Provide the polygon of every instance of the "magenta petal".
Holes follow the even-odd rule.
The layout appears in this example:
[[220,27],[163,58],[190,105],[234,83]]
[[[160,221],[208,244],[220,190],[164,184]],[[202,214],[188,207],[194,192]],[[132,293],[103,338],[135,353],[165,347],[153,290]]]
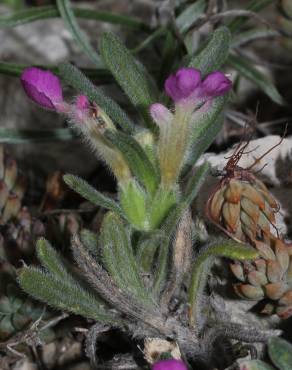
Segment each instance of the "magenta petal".
[[85,110],[89,109],[90,105],[90,103],[87,97],[88,96],[83,95],[79,95],[78,97],[77,95],[76,102],[76,108],[80,110]]
[[222,72],[216,71],[217,72],[210,73],[204,80],[202,84],[202,92],[207,96],[213,97],[217,96],[222,95],[227,92],[232,88],[232,83]]
[[201,80],[201,76],[200,71],[194,68],[180,68],[176,73],[169,76],[165,83],[165,90],[167,94],[175,101],[180,101],[178,100],[184,99],[191,95],[194,91],[200,84]]
[[187,368],[183,361],[179,360],[171,359],[167,360],[163,360],[158,362],[153,365],[152,370],[187,370]]
[[192,68],[181,68],[181,69],[177,71],[176,76],[179,88],[187,95],[191,94],[201,81],[201,75],[199,70]]
[[24,89],[27,95],[35,102],[43,107],[51,109],[55,109],[55,105],[63,101],[62,88],[60,81],[52,72],[43,70],[35,67],[31,67],[24,70],[21,76],[21,81]]

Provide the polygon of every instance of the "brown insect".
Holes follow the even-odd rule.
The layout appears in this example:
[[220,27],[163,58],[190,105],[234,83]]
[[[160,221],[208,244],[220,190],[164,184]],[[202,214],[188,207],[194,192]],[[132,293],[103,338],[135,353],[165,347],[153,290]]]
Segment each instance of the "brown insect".
[[229,236],[234,239],[241,242],[253,242],[263,240],[266,235],[271,235],[270,226],[274,227],[278,236],[278,231],[275,225],[275,215],[279,210],[279,206],[264,184],[251,171],[265,156],[282,143],[287,130],[279,142],[268,150],[258,158],[247,168],[239,167],[238,163],[243,155],[253,152],[246,150],[251,140],[247,140],[244,144],[241,140],[228,160],[228,161],[220,175],[222,178],[212,192],[206,204],[206,215],[212,222]]
[[99,112],[99,108],[95,102],[92,102],[90,105],[90,116],[95,119],[96,119],[98,126],[101,129],[105,129],[106,127],[106,123],[102,117],[101,116]]

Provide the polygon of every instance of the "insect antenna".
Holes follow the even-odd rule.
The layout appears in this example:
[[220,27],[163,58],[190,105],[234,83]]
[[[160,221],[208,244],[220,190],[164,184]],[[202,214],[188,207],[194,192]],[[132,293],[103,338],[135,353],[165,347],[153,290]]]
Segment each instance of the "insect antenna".
[[258,158],[256,159],[252,165],[247,168],[247,170],[250,170],[258,163],[268,154],[272,151],[282,143],[287,133],[287,128],[288,124],[286,124],[283,136],[281,137],[280,141],[269,149]]

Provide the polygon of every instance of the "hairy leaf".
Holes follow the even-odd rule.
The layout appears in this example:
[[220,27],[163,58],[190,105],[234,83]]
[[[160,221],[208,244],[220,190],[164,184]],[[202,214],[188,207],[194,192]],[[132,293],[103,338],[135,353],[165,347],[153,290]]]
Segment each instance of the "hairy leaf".
[[258,256],[258,252],[254,249],[243,244],[232,241],[224,240],[220,242],[212,243],[207,245],[201,249],[194,262],[192,275],[191,282],[189,289],[190,318],[191,325],[194,325],[197,318],[195,316],[195,312],[197,309],[196,305],[200,299],[200,294],[202,290],[201,282],[205,283],[206,279],[202,278],[207,275],[208,269],[208,258],[217,257],[224,257],[236,260],[250,260],[254,259]]
[[68,186],[90,202],[97,206],[99,206],[113,211],[120,215],[124,215],[123,214],[122,210],[116,202],[100,193],[85,181],[77,176],[67,174],[63,176],[64,181]]
[[82,229],[80,233],[80,236],[82,244],[85,246],[92,255],[97,257],[99,253],[98,252],[98,238],[96,234],[91,231],[87,229]]
[[157,171],[148,157],[144,150],[138,142],[132,136],[122,133],[123,132],[106,131],[105,135],[107,139],[111,141],[115,147],[116,147],[120,150],[128,164],[132,172],[137,178],[139,182],[143,185],[150,194],[154,193],[157,187],[158,183],[158,178]]
[[189,63],[189,67],[198,68],[201,72],[203,76],[215,70],[219,69],[223,65],[227,58],[229,51],[229,47],[231,39],[231,35],[229,30],[225,27],[220,27],[213,32],[209,42],[207,44],[199,54],[194,56]]
[[129,232],[127,231],[124,223],[113,213],[109,213],[104,217],[100,233],[100,247],[103,253],[103,261],[104,265],[114,280],[121,289],[135,295],[143,301],[148,300],[148,296],[146,291],[140,278],[138,268],[131,244]]
[[94,102],[103,109],[106,114],[117,124],[126,132],[133,132],[134,123],[131,120],[127,115],[115,101],[104,94],[102,90],[93,85],[91,81],[79,70],[71,64],[63,64],[59,66],[59,70],[60,74],[65,81],[74,88],[87,96],[89,100]]
[[146,194],[144,190],[139,186],[135,180],[131,180],[130,182],[121,188],[119,192],[120,204],[127,219],[132,226],[139,230],[148,230],[149,226],[147,217],[146,202]]
[[125,92],[135,107],[141,114],[147,126],[154,129],[154,124],[150,118],[148,110],[150,105],[156,101],[157,101],[157,91],[153,91],[153,85],[149,83],[151,78],[146,71],[133,57],[129,50],[124,45],[113,33],[104,33],[100,40],[100,52],[105,63],[108,67],[121,87]]
[[47,269],[49,273],[53,275],[57,278],[61,280],[73,281],[72,277],[67,271],[62,261],[62,257],[59,254],[50,244],[46,239],[40,238],[37,242],[37,255],[43,266]]
[[68,284],[66,280],[60,280],[49,274],[45,273],[39,269],[25,267],[21,269],[18,279],[20,286],[29,294],[35,298],[44,302],[55,308],[62,310],[71,312],[97,321],[112,322],[116,321],[114,317],[110,312],[105,310],[95,298],[77,285]]

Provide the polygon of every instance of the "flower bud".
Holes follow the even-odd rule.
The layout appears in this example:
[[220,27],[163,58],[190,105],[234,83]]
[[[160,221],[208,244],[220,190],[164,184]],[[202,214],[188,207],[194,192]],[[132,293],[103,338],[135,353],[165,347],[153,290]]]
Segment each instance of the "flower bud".
[[183,361],[174,359],[169,359],[167,360],[158,361],[153,365],[152,370],[187,370],[187,368]]
[[201,83],[201,76],[200,71],[194,68],[180,68],[176,73],[169,76],[165,83],[165,90],[168,96],[169,96],[176,102],[189,97]]
[[29,98],[33,100],[36,103],[45,108],[56,110],[61,110],[61,106],[63,102],[62,87],[59,78],[52,73],[53,72],[43,70],[35,67],[31,67],[24,70],[21,76],[21,82],[25,91]]
[[232,82],[221,72],[217,71],[211,73],[206,77],[202,83],[202,94],[208,97],[214,97],[219,96],[224,94],[230,90],[232,86]]

